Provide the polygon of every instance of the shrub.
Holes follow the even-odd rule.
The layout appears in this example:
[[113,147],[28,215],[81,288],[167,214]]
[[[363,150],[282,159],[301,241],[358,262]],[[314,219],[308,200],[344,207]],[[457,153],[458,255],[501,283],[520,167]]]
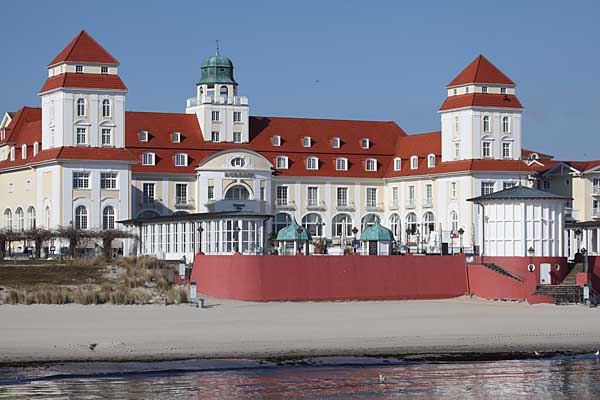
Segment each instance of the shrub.
[[86,257],[70,259],[66,261],[66,265],[70,267],[92,267],[103,266],[107,264],[104,258],[100,256],[94,257]]
[[186,288],[184,287],[172,287],[167,293],[166,297],[169,304],[174,304],[187,303],[188,301],[188,292]]
[[104,304],[106,301],[106,297],[105,293],[101,290],[91,288],[89,289],[76,289],[73,295],[73,299],[75,303],[87,305],[94,304]]
[[3,300],[5,304],[21,304],[25,303],[25,294],[22,292],[14,290],[9,290],[4,296],[4,300]]
[[72,293],[69,289],[58,286],[36,285],[27,293],[25,301],[28,304],[65,304],[73,301]]

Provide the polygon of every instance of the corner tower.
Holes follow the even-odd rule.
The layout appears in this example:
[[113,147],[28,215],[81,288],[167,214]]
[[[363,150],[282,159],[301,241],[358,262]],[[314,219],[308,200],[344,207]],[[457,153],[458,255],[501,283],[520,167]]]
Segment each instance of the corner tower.
[[196,87],[196,96],[187,100],[186,113],[191,114],[196,114],[204,137],[204,141],[221,142],[247,143],[249,139],[249,113],[248,98],[244,96],[238,96],[237,90],[238,85],[234,78],[233,71],[234,67],[232,61],[222,55],[218,52],[204,61],[201,66],[201,78]]
[[449,161],[471,159],[520,159],[522,143],[521,126],[521,118],[523,107],[515,95],[515,83],[487,59],[480,55],[447,85],[447,98],[440,108],[442,139],[442,161]]
[[42,149],[67,146],[106,147],[124,147],[125,103],[126,87],[118,75],[119,62],[86,32],[82,31],[48,64],[48,77],[39,94],[42,100]]

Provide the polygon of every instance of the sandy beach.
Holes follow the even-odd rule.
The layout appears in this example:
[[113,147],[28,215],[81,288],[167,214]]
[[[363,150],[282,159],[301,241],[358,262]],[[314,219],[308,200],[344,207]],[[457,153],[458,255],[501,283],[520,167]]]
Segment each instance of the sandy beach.
[[278,357],[418,355],[549,352],[595,352],[600,346],[600,309],[581,306],[530,305],[524,303],[493,302],[467,298],[449,300],[421,301],[290,303],[255,303],[209,299],[205,310],[187,306],[153,306],[5,305],[0,307],[0,363],[72,361],[162,360],[196,358],[271,358]]

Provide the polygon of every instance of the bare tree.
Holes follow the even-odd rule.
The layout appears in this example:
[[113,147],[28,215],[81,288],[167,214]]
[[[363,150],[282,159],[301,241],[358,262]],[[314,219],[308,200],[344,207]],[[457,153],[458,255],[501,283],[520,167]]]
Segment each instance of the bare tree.
[[92,235],[92,231],[77,229],[71,226],[61,226],[57,231],[57,236],[68,240],[69,244],[69,255],[74,258],[76,257],[76,252],[78,247],[80,247],[81,243],[86,240],[94,236]]
[[119,229],[108,229],[104,230],[101,230],[90,232],[90,236],[100,239],[102,243],[104,257],[108,260],[111,256],[112,244],[113,240],[118,239],[135,238],[136,235],[127,231]]
[[23,236],[28,240],[33,240],[35,245],[35,258],[41,258],[41,250],[43,243],[57,237],[59,233],[55,231],[39,228],[33,228],[23,232]]

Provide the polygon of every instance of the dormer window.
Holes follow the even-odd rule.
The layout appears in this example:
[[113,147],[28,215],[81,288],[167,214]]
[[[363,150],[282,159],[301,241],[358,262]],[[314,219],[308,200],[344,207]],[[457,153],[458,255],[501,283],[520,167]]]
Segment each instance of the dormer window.
[[287,169],[288,167],[288,157],[286,156],[277,156],[276,159],[276,168],[279,169]]
[[180,132],[172,132],[172,142],[175,143],[180,143],[181,141],[181,136]]
[[34,157],[37,156],[37,155],[39,151],[39,144],[38,142],[34,142],[33,147],[33,155]]
[[143,154],[142,152],[142,157],[141,162],[142,160],[142,165],[150,166],[154,166],[155,164],[155,154],[151,152],[144,152]]
[[418,157],[416,156],[411,156],[410,161],[410,168],[414,170],[414,169],[418,169]]
[[365,170],[369,172],[373,172],[377,171],[377,160],[375,159],[367,159],[365,162]]
[[149,138],[148,131],[140,131],[139,134],[139,138],[140,142],[148,142]]
[[370,145],[370,142],[368,138],[363,138],[361,141],[361,148],[364,149],[369,149]]
[[433,154],[429,154],[428,157],[428,168],[434,168],[435,166],[435,155]]
[[469,93],[469,87],[465,87],[465,93]]
[[84,72],[84,68],[83,65],[76,65],[75,70],[76,68],[76,73],[82,73]]
[[10,161],[15,161],[15,150],[14,146],[10,148],[10,152],[9,157],[10,157]]
[[236,157],[232,159],[231,162],[232,167],[239,168],[241,168],[245,166],[245,160],[241,157]]
[[304,137],[303,138],[303,147],[307,148],[311,147],[312,142],[311,137],[306,136]]
[[188,155],[185,153],[176,153],[174,157],[176,167],[184,167],[188,165]]
[[27,157],[27,145],[25,144],[23,144],[21,148],[21,153],[22,159],[26,159]]
[[108,74],[108,67],[106,66],[101,66],[101,74]]
[[457,95],[457,90],[455,87],[453,90],[453,94],[456,95]]
[[281,137],[278,135],[274,135],[272,138],[272,145],[277,147],[281,146]]
[[401,169],[401,158],[398,157],[394,159],[394,171],[400,171]]
[[339,171],[346,171],[348,168],[348,162],[347,158],[339,157],[340,158],[336,158],[336,170]]
[[507,89],[505,87],[501,87],[503,88],[500,88],[500,93],[503,94],[507,94]]
[[332,140],[332,148],[334,148],[336,149],[341,147],[341,141],[339,137],[333,137]]
[[318,170],[318,165],[319,161],[317,157],[308,157],[306,160],[306,169],[309,170]]
[[481,89],[482,93],[488,93],[488,87],[486,86],[482,86]]

